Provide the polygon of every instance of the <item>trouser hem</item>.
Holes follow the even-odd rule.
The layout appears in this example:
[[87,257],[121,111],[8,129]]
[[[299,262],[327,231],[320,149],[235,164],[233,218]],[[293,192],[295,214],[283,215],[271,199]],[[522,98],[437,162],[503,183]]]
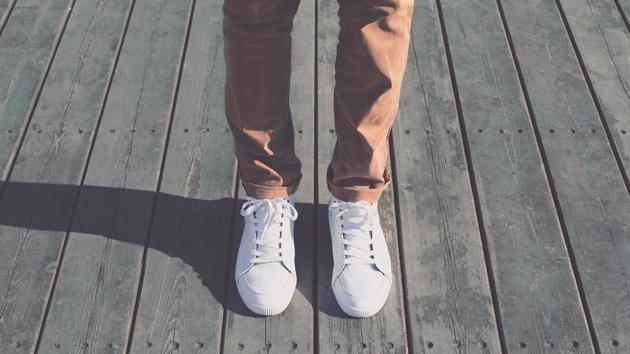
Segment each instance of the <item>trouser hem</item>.
[[386,180],[386,181],[373,188],[366,186],[337,186],[328,180],[327,185],[329,192],[336,198],[345,202],[351,202],[366,201],[370,203],[374,203],[378,201],[383,192],[390,184],[390,180]]
[[293,194],[297,191],[299,183],[294,185],[286,186],[268,186],[251,183],[242,180],[242,184],[248,196],[258,199],[266,199],[285,198]]

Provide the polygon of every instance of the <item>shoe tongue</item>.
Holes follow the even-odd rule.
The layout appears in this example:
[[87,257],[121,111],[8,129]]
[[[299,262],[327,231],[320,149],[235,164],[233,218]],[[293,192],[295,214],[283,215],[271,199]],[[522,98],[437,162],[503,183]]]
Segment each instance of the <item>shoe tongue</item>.
[[256,217],[260,223],[268,223],[269,228],[264,235],[259,234],[257,239],[261,240],[265,239],[267,240],[271,237],[278,237],[279,235],[270,228],[272,228],[280,225],[280,221],[278,217],[274,217],[273,215],[268,219],[270,213],[267,209],[263,211],[256,211]]
[[269,215],[270,211],[267,209],[260,209],[255,211],[255,217],[258,219],[262,220],[266,219]]
[[[344,237],[349,241],[353,241],[358,242],[367,243],[367,242],[364,238],[357,236],[349,234],[346,234]],[[347,259],[352,261],[353,260],[360,260],[362,257],[354,255],[346,255]],[[351,250],[355,249],[358,253],[359,252],[363,253],[365,251],[359,250],[355,247],[351,245],[345,245],[346,250]],[[351,263],[346,266],[370,266],[370,264],[360,263]]]
[[367,211],[358,207],[354,207],[356,208],[349,209],[345,212],[343,214],[343,218],[345,221],[357,224],[364,222],[367,218]]
[[360,223],[364,220],[365,216],[365,214],[353,213],[348,212],[343,215],[344,220],[354,223]]
[[[359,212],[351,211],[343,214],[344,221],[348,223],[352,223],[358,226],[369,221],[366,220],[366,214],[363,212]],[[345,232],[344,235],[345,239],[352,242],[357,242],[365,246],[369,243],[370,233],[366,230],[368,229],[364,229],[358,232],[364,235],[360,236],[353,234],[353,233],[358,231],[350,232]],[[354,248],[357,246],[349,245],[344,246],[349,250]],[[362,258],[357,256],[348,256],[349,259],[357,259]],[[353,264],[360,266],[370,266],[365,264]],[[357,250],[357,252],[363,252],[365,251]]]

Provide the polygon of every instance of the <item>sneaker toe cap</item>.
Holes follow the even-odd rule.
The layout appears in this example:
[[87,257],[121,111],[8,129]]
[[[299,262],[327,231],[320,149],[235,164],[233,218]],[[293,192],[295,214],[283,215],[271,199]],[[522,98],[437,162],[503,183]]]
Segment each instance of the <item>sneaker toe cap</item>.
[[347,314],[354,317],[368,317],[373,315],[379,311],[384,305],[388,297],[391,285],[391,280],[382,274],[374,279],[367,281],[360,282],[354,281],[350,282],[347,277],[342,274],[333,285],[333,291],[338,302],[342,310]]
[[292,274],[285,270],[282,272],[268,272],[262,276],[254,271],[254,274],[247,273],[241,276],[237,281],[237,287],[241,298],[246,306],[255,313],[262,315],[274,315],[284,311],[291,301],[296,285],[296,279]]

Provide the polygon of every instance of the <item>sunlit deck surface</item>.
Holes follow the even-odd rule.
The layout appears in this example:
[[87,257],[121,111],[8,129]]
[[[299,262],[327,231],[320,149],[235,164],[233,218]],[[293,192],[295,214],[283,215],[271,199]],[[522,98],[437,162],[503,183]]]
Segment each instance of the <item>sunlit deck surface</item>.
[[630,65],[630,0],[416,0],[411,42],[398,119],[391,136],[391,168],[394,182],[378,204],[394,264],[395,282],[385,309],[370,319],[353,319],[343,315],[330,290],[331,264],[325,173],[335,139],[332,104],[338,19],[336,1],[303,0],[294,23],[291,107],[304,177],[297,195],[300,216],[296,225],[298,289],[288,310],[276,317],[256,317],[244,307],[234,287],[233,263],[242,225],[239,209],[245,197],[237,176],[232,141],[223,108],[224,66],[221,0],[0,0],[0,353],[314,353],[630,353]]

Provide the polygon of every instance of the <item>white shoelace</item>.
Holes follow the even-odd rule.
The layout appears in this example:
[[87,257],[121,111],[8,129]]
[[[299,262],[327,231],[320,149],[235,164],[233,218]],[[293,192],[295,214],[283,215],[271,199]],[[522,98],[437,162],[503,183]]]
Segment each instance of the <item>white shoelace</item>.
[[340,221],[342,236],[343,238],[344,264],[375,264],[373,239],[372,238],[372,222],[375,214],[369,202],[361,201],[352,203],[348,202],[333,201],[332,207],[338,209],[336,216]]
[[297,219],[298,213],[294,206],[285,199],[280,198],[274,199],[256,199],[247,197],[247,201],[241,208],[241,215],[245,217],[250,216],[254,218],[255,243],[256,247],[251,253],[252,258],[251,261],[255,264],[262,263],[277,262],[283,260],[282,247],[282,231],[286,223]]

